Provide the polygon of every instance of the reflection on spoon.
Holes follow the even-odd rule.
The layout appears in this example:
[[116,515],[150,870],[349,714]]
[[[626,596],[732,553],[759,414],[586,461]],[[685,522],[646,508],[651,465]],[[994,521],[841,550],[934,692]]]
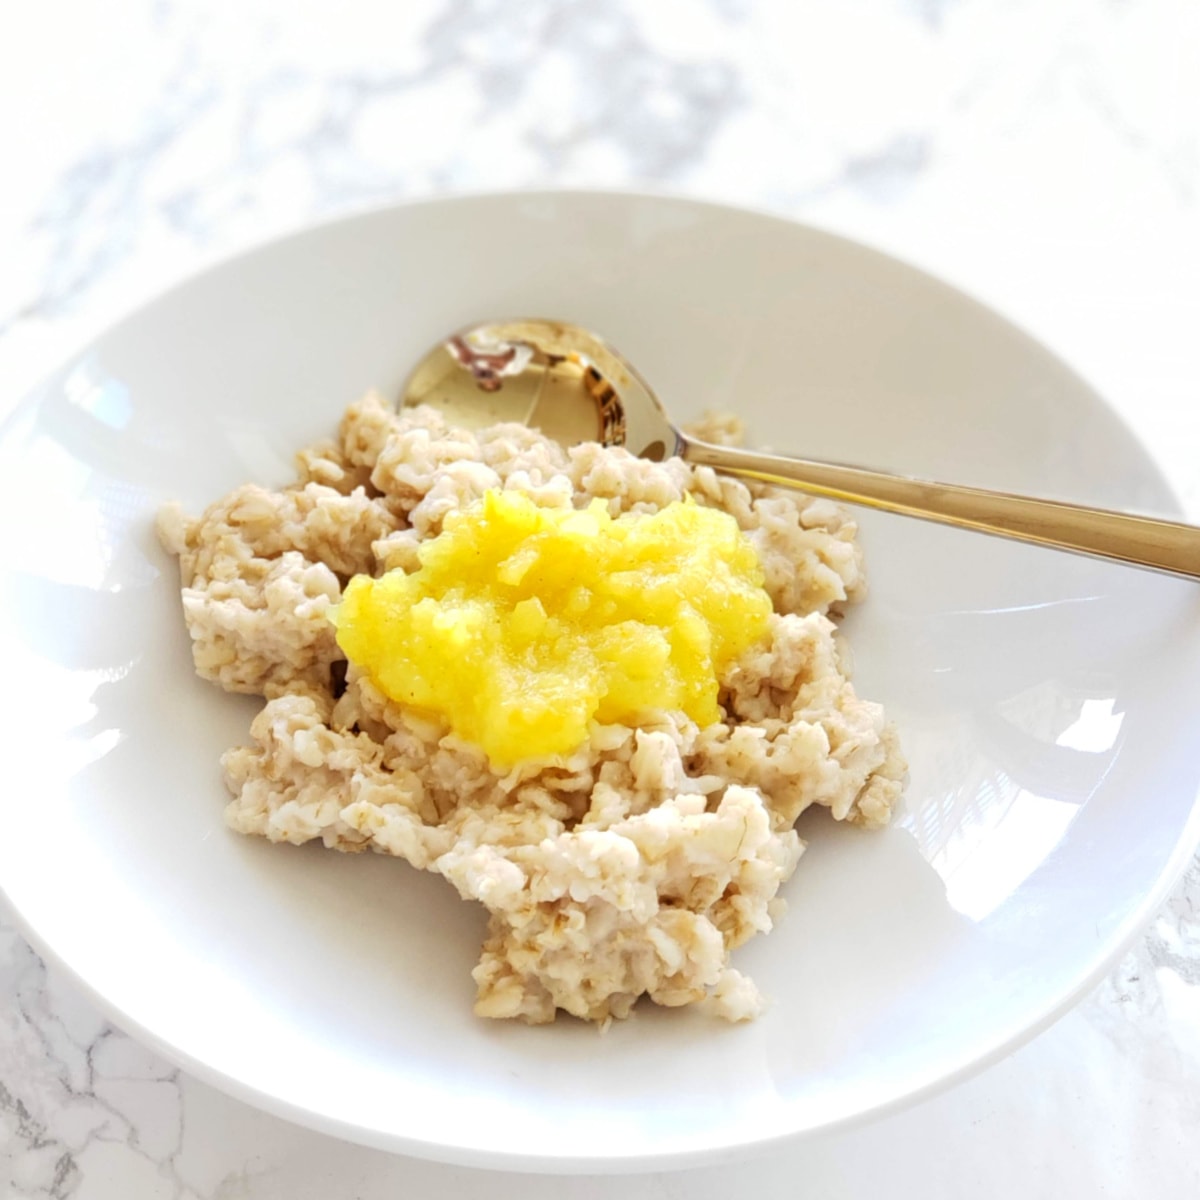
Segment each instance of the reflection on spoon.
[[532,425],[565,445],[587,440],[620,446],[656,461],[673,455],[733,475],[801,489],[838,500],[1200,580],[1200,528],[1187,524],[965,486],[931,482],[873,470],[712,445],[683,434],[672,423],[650,387],[624,358],[597,336],[577,326],[550,320],[529,319],[481,324],[452,335],[424,356],[404,388],[402,404],[430,404],[443,410],[455,423],[473,428],[508,420]]

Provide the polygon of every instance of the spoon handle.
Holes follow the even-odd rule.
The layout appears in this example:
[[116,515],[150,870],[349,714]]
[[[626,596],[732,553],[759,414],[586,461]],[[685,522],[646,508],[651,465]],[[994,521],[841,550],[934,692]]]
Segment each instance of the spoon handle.
[[730,474],[778,485],[797,487],[807,492],[845,502],[1124,563],[1200,580],[1200,526],[966,486],[926,481],[879,471],[717,446],[683,437],[677,452],[688,461]]

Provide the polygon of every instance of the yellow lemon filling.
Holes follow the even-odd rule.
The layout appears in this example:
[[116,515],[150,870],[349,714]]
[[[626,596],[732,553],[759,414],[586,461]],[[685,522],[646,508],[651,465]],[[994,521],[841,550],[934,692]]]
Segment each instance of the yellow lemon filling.
[[719,719],[718,678],[731,661],[764,635],[771,607],[757,554],[732,517],[687,499],[650,514],[609,515],[604,500],[595,500],[584,510],[542,508],[521,493],[492,490],[474,505],[446,517],[442,533],[420,545],[418,570],[352,578],[334,615],[339,646],[386,695],[398,702],[442,715],[457,735],[482,747],[494,765],[505,768],[523,759],[571,753],[587,739],[589,722],[632,724],[654,710],[681,711],[703,727]]

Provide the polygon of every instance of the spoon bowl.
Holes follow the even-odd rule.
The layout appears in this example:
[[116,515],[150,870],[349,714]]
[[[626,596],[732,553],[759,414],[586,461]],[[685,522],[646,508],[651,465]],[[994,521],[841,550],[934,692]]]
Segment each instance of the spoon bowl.
[[840,501],[1200,580],[1200,527],[1168,520],[966,486],[929,481],[866,468],[718,446],[684,434],[672,422],[652,388],[619,352],[597,335],[577,325],[549,319],[516,319],[476,324],[439,341],[420,361],[403,389],[402,405],[428,404],[443,411],[452,422],[472,429],[508,420],[533,426],[565,446],[592,439],[657,461],[673,455],[736,476],[802,490]]

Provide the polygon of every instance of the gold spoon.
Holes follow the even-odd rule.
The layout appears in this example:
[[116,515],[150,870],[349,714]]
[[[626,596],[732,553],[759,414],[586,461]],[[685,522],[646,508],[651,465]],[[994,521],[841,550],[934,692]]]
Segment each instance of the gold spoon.
[[800,489],[815,495],[1200,580],[1200,526],[966,486],[937,483],[879,471],[713,445],[685,435],[673,426],[653,391],[623,357],[592,332],[563,322],[532,319],[480,324],[456,333],[434,347],[420,362],[403,389],[403,405],[427,404],[441,409],[454,424],[476,428],[506,420],[532,425],[566,446],[588,440],[624,447],[653,461],[676,455],[693,464],[707,465],[723,473]]

